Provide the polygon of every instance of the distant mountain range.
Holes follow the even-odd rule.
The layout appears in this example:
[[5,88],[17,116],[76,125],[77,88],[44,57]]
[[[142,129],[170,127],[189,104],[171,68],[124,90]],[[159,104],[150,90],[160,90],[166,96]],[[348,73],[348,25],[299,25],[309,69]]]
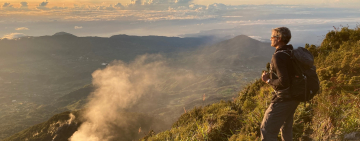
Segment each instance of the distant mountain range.
[[[10,121],[0,125],[6,129],[1,131],[0,139],[11,135],[30,126],[44,121],[52,115],[66,111],[82,109],[87,100],[87,96],[95,89],[92,85],[86,85],[91,83],[91,74],[94,70],[106,67],[107,64],[114,60],[121,60],[127,62],[133,60],[136,56],[148,53],[160,53],[173,59],[175,67],[194,68],[203,72],[209,72],[209,75],[205,75],[197,82],[203,82],[207,76],[215,76],[214,80],[205,80],[209,83],[225,83],[216,88],[205,88],[209,91],[214,91],[206,103],[212,103],[222,99],[232,98],[230,95],[225,96],[218,96],[218,94],[226,89],[235,93],[239,86],[238,78],[234,79],[229,79],[222,76],[218,78],[216,74],[220,68],[225,70],[224,76],[236,73],[246,75],[250,80],[245,80],[243,76],[241,81],[249,81],[259,75],[257,70],[264,69],[266,63],[270,61],[271,55],[274,51],[274,48],[270,47],[269,43],[263,43],[243,35],[211,45],[207,44],[212,42],[210,37],[198,38],[186,38],[151,36],[138,36],[116,35],[109,38],[93,37],[77,37],[71,34],[63,32],[59,32],[52,36],[32,37],[26,37],[16,40],[0,40],[0,58],[5,61],[0,62],[1,71],[0,72],[0,82],[6,83],[0,87],[0,91],[5,94],[0,95],[1,109],[5,114],[0,116],[1,121]],[[24,139],[40,128],[27,128],[29,132],[18,134],[8,139]],[[171,107],[180,107],[184,106],[188,108],[199,106],[200,101],[187,102],[182,105],[174,105]],[[181,113],[171,111],[167,111],[170,109],[161,109],[162,113],[173,114],[175,117]],[[53,134],[51,135],[46,135],[46,139],[32,138],[36,140],[45,140],[50,137],[61,136],[60,134]],[[47,121],[40,126],[49,126],[52,122]],[[51,121],[56,121],[56,117],[52,117]],[[203,86],[196,89],[205,89]],[[171,96],[165,99],[171,100]],[[191,92],[187,94],[191,97]],[[77,130],[70,130],[73,132]]]
[[[63,32],[59,32],[52,36],[30,37],[26,37],[15,40],[0,40],[0,68],[0,81],[5,84],[0,86],[0,90],[3,95],[5,92],[8,97],[0,96],[0,102],[10,104],[12,100],[23,101],[50,102],[46,99],[39,99],[37,96],[49,95],[49,93],[57,93],[51,96],[58,97],[91,82],[91,74],[94,70],[105,67],[106,65],[114,60],[121,60],[127,62],[133,60],[137,55],[157,53],[168,53],[194,49],[209,42],[211,38],[183,38],[173,37],[151,36],[138,36],[116,35],[109,38],[95,37],[77,37],[71,34]],[[62,87],[66,85],[70,85],[70,87]]]

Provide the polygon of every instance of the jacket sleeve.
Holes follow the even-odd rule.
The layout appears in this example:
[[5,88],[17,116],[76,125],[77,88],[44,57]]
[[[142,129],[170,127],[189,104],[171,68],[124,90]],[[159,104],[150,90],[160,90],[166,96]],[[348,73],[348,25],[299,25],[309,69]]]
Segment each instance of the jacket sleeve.
[[278,78],[276,79],[271,79],[269,82],[270,86],[271,84],[275,90],[279,90],[287,88],[290,86],[290,82],[289,73],[287,68],[288,61],[290,61],[290,58],[284,53],[278,52],[273,56],[274,66],[275,71],[276,69],[276,74]]

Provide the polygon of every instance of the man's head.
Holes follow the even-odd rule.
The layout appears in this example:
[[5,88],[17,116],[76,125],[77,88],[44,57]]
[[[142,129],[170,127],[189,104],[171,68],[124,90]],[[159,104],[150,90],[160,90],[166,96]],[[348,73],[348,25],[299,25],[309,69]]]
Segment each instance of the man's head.
[[286,27],[277,27],[279,28],[272,29],[271,42],[271,46],[276,47],[280,45],[285,45],[289,42],[291,38],[291,34],[290,30]]

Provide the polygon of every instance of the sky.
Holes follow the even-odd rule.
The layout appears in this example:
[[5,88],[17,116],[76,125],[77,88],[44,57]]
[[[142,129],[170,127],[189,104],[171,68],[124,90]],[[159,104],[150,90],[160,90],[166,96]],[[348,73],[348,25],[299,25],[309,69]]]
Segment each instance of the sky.
[[[293,1],[285,0],[220,0],[222,1],[216,0],[187,0],[195,4],[203,5],[207,5],[215,3],[222,3],[228,5],[262,5],[266,4],[289,5],[309,5],[333,7],[354,8],[358,8],[360,4],[360,1],[356,0],[315,0],[317,1],[311,0],[291,0]],[[65,5],[67,6],[71,6],[75,4],[105,4],[120,3],[125,5],[128,4],[132,3],[132,0],[69,0],[53,1],[49,0],[49,6],[61,6]],[[7,3],[5,2],[14,3],[14,6],[20,7],[20,2],[28,2],[30,7],[34,7],[38,5],[38,3],[44,2],[44,0],[0,0],[1,3]],[[157,0],[145,0],[141,1],[144,2],[155,1]]]
[[295,0],[291,1],[285,0],[224,0],[220,1],[216,0],[107,0],[103,1],[95,0],[65,0],[59,1],[45,0],[0,0],[0,38],[5,38],[12,39],[24,36],[35,36],[52,35],[58,32],[64,31],[79,36],[94,36],[109,37],[113,35],[123,34],[143,36],[150,35],[186,37],[207,36],[214,36],[230,38],[241,34],[246,35],[261,41],[269,41],[270,32],[272,28],[283,26],[289,27],[293,35],[292,44],[303,45],[306,43],[315,44],[320,44],[323,37],[328,31],[343,27],[355,28],[360,23],[360,0]]

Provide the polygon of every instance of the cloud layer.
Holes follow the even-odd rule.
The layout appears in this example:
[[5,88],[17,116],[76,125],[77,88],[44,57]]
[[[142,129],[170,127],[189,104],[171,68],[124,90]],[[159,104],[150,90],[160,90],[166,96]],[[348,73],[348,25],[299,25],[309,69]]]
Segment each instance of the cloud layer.
[[9,39],[14,39],[26,36],[28,35],[21,33],[11,33],[6,35],[5,35],[0,39],[6,39],[4,38]]
[[[295,5],[228,5],[217,3],[206,5],[195,4],[189,0],[149,0],[145,1],[133,0],[128,4],[124,4],[116,2],[112,3],[92,4],[80,4],[68,7],[66,6],[55,6],[51,7],[51,1],[45,1],[36,4],[36,7],[29,7],[27,2],[18,3],[19,7],[10,5],[17,5],[14,3],[6,3],[2,4],[2,9],[0,13],[0,26],[6,29],[0,31],[0,36],[15,32],[13,29],[20,27],[31,27],[31,30],[26,31],[26,34],[35,36],[46,35],[51,35],[60,31],[64,31],[72,33],[79,36],[111,36],[117,34],[144,35],[181,36],[187,34],[199,33],[198,35],[210,30],[219,29],[230,30],[228,31],[218,31],[222,34],[227,33],[229,37],[242,34],[260,37],[267,40],[266,34],[273,28],[281,26],[289,26],[299,28],[304,27],[308,28],[300,31],[320,31],[311,36],[313,37],[302,35],[301,40],[313,42],[314,39],[332,29],[332,26],[347,25],[354,27],[360,20],[360,10],[354,9],[311,7]],[[209,36],[214,34],[203,34]],[[322,24],[321,28],[317,27]],[[87,27],[85,29],[80,27]]]
[[82,29],[84,27],[80,26],[75,26],[74,29]]
[[9,4],[11,3],[6,3],[6,2],[1,6],[4,8],[8,7],[12,7],[13,6]]
[[26,27],[21,27],[14,29],[17,30],[19,31],[20,30],[30,30]]

